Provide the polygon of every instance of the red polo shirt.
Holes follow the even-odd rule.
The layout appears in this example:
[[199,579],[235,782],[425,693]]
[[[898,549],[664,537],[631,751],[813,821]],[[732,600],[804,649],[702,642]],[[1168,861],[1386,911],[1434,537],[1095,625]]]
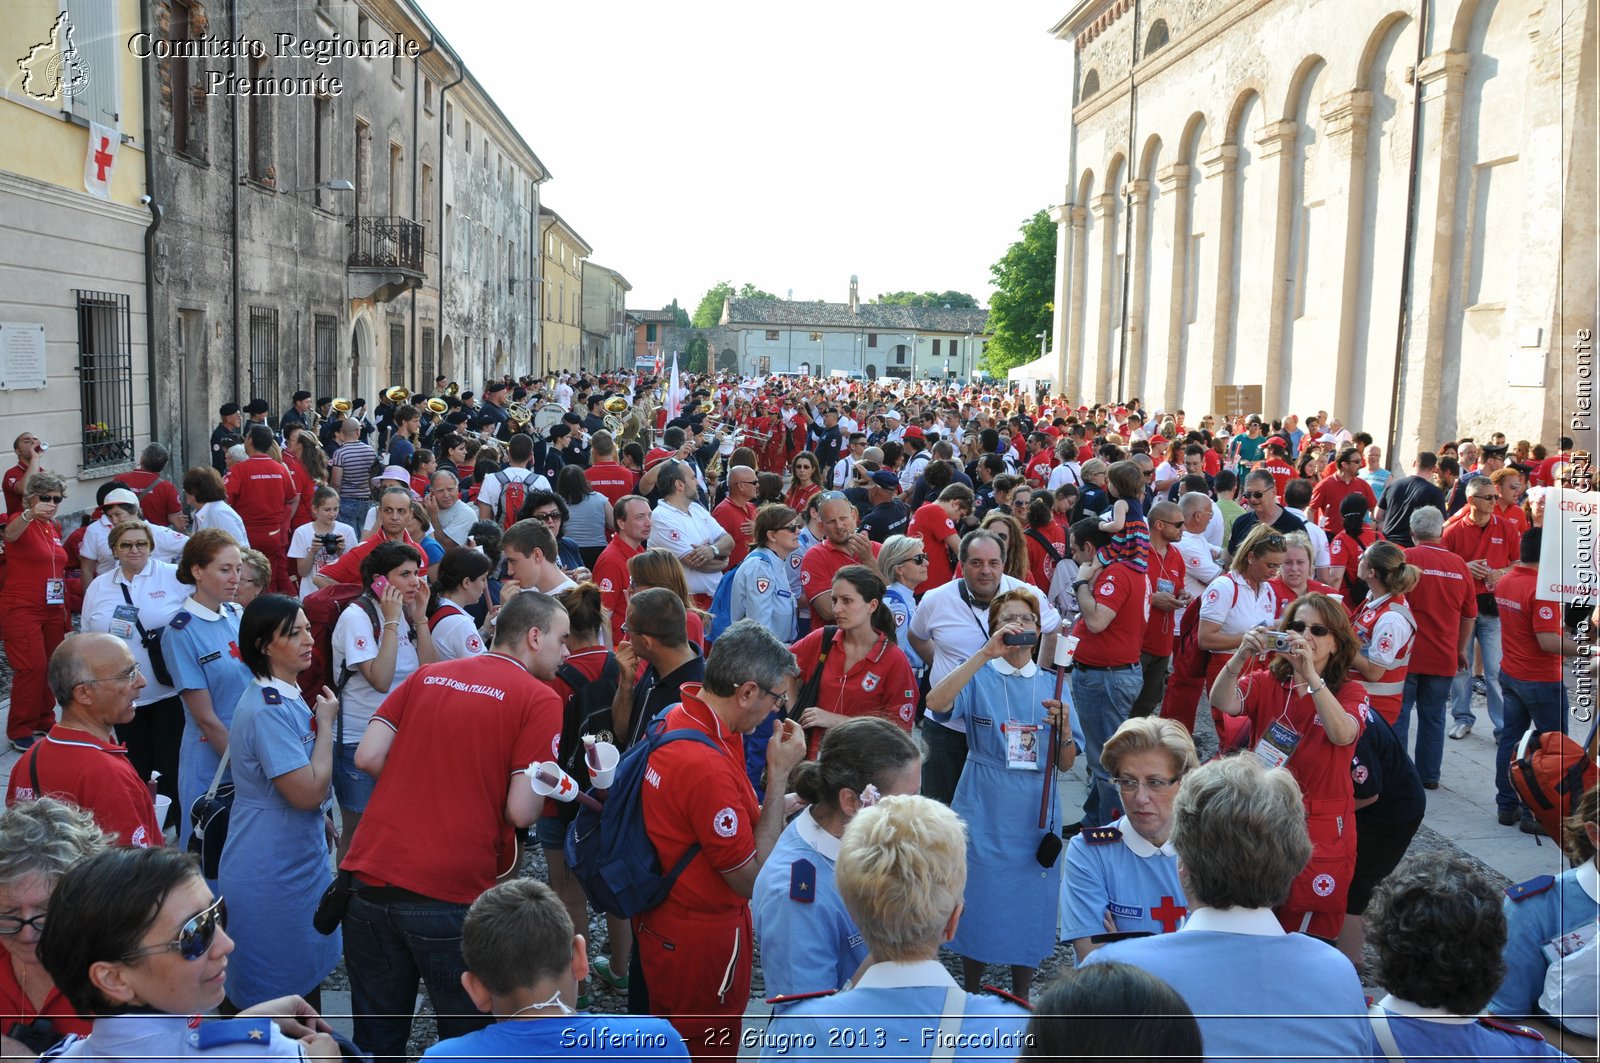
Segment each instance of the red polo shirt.
[[728,570],[740,564],[751,548],[742,525],[746,522],[755,520],[757,507],[752,503],[741,506],[734,502],[731,497],[727,497],[713,509],[712,516],[718,523],[733,539],[733,545],[729,557]]
[[254,455],[234,467],[227,476],[227,501],[239,514],[247,529],[282,527],[286,521],[289,505],[298,497],[293,479],[285,466],[264,455]]
[[[1151,593],[1163,589],[1175,595],[1181,595],[1184,587],[1185,567],[1183,557],[1175,546],[1169,544],[1164,556],[1160,556],[1152,542],[1147,573],[1147,579]],[[1144,652],[1163,657],[1172,655],[1174,642],[1174,628],[1178,613],[1161,610],[1150,606],[1140,649]]]
[[[805,553],[801,568],[801,583],[803,596],[807,605],[819,595],[830,591],[834,576],[842,567],[861,563],[854,555],[835,546],[830,540],[825,539],[808,549]],[[880,545],[874,541],[871,545],[874,558],[879,555]],[[922,586],[931,588],[930,583]]]
[[182,505],[175,486],[169,481],[161,479],[159,474],[143,470],[137,470],[116,477],[136,493],[145,492],[140,498],[141,513],[145,520],[162,527],[170,527],[169,517],[182,511]]
[[1031,482],[1035,487],[1041,487],[1048,483],[1054,464],[1053,452],[1048,448],[1031,457],[1028,461],[1025,470],[1025,478]]
[[162,830],[155,817],[154,802],[146,783],[140,779],[127,758],[126,746],[104,743],[88,733],[57,724],[30,752],[13,765],[6,795],[6,805],[36,797],[31,779],[36,775],[41,793],[66,800],[91,813],[102,830],[115,834],[121,845],[143,848],[165,845]]
[[614,646],[624,639],[621,628],[626,619],[628,592],[630,581],[627,565],[628,560],[643,551],[643,545],[631,547],[621,535],[613,537],[597,559],[592,569],[593,578],[601,591],[602,607],[611,611],[611,632]]
[[[337,583],[361,583],[360,562],[381,542],[386,541],[385,533],[378,529],[335,561],[319,570],[318,574],[326,577]],[[427,556],[420,544],[410,537],[409,533],[403,533],[403,542],[416,549],[421,556],[419,575],[425,576],[427,569]]]
[[730,887],[723,877],[756,857],[755,827],[761,811],[745,770],[743,736],[729,729],[698,696],[702,685],[694,682],[680,687],[682,702],[665,712],[666,729],[694,728],[712,737],[715,750],[697,741],[677,741],[661,747],[651,754],[641,798],[646,829],[663,867],[673,867],[696,841],[703,847],[676,881],[661,908],[664,915],[723,916],[744,910],[750,902]]
[[19,463],[6,471],[0,485],[3,489],[7,519],[20,513],[23,508],[22,486],[25,478],[27,466]]
[[1273,457],[1269,457],[1256,466],[1258,470],[1270,473],[1275,481],[1275,491],[1277,499],[1282,502],[1286,485],[1297,476],[1294,468],[1280,459]]
[[1081,617],[1071,633],[1080,639],[1075,654],[1075,662],[1098,667],[1109,667],[1138,663],[1150,612],[1148,577],[1126,562],[1117,561],[1099,572],[1091,588],[1095,601],[1112,609],[1115,615],[1107,627],[1097,633],[1091,632]]
[[1347,484],[1336,475],[1323,477],[1314,487],[1308,513],[1314,514],[1319,526],[1331,534],[1341,528],[1340,507],[1344,498],[1351,494],[1362,494],[1369,512],[1376,506],[1376,499],[1369,485],[1357,476]]
[[[1492,515],[1483,527],[1477,526],[1465,515],[1470,512],[1470,503],[1456,517],[1447,523],[1442,533],[1440,545],[1466,562],[1483,559],[1494,569],[1503,569],[1515,563],[1520,555],[1520,531],[1497,515]],[[1474,579],[1474,594],[1487,593],[1486,583]]]
[[1460,620],[1475,618],[1478,614],[1473,580],[1462,558],[1436,543],[1423,543],[1405,550],[1407,562],[1418,567],[1422,573],[1421,581],[1405,596],[1418,628],[1418,635],[1412,645],[1409,673],[1452,677],[1457,671],[1457,649]]
[[585,470],[585,477],[592,489],[605,496],[613,505],[624,496],[635,491],[638,479],[635,475],[617,462],[609,461],[594,463]]
[[916,510],[906,534],[921,539],[928,557],[928,579],[918,587],[923,593],[948,583],[954,577],[955,563],[950,557],[944,541],[951,535],[957,534],[956,526],[941,503],[935,501],[925,503]]
[[[910,732],[915,712],[917,682],[908,660],[896,642],[881,634],[870,651],[846,671],[845,664],[844,632],[836,631],[834,644],[825,663],[815,707],[844,716],[878,716]],[[792,647],[803,682],[814,673],[821,649],[824,627],[817,627]],[[808,757],[815,759],[825,730],[817,728],[808,735]]]
[[1526,682],[1562,682],[1561,656],[1544,650],[1538,643],[1537,634],[1543,632],[1560,633],[1562,629],[1562,610],[1556,602],[1535,598],[1538,582],[1536,568],[1518,564],[1502,577],[1493,591],[1500,613],[1503,656],[1501,670],[1514,679]]

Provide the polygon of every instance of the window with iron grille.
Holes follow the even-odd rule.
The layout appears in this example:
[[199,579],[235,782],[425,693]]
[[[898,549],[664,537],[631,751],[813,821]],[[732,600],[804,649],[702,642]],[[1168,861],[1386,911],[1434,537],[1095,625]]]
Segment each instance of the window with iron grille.
[[335,393],[334,383],[336,367],[337,335],[337,322],[335,316],[318,314],[315,319],[315,345],[314,386],[317,397],[333,397]]
[[274,308],[250,306],[250,399],[261,398],[274,405],[278,399],[279,383],[279,352],[278,311]]
[[436,374],[435,365],[435,356],[436,334],[433,328],[423,328],[421,335],[421,363],[418,381],[419,387],[432,393],[434,378]]
[[391,384],[406,384],[405,331],[403,325],[391,325],[389,332],[389,377]]
[[130,464],[134,459],[131,324],[129,296],[123,294],[77,290],[79,339],[78,365],[81,394],[83,469],[88,470]]

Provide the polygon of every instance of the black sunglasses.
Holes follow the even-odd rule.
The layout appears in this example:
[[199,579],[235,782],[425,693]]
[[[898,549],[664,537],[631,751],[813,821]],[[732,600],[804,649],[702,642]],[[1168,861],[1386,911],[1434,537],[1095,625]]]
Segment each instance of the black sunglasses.
[[217,929],[226,927],[227,912],[224,898],[219,896],[212,905],[189,919],[183,924],[174,940],[157,945],[137,949],[126,955],[125,960],[170,951],[178,952],[186,962],[198,960],[208,952],[214,940]]
[[1308,632],[1312,635],[1318,637],[1324,637],[1332,634],[1331,629],[1321,624],[1311,624],[1298,620],[1294,620],[1286,623],[1287,630],[1303,634]]
[[59,503],[63,501],[65,496],[61,494],[53,495],[41,495],[37,496],[37,501],[48,503]]
[[1252,500],[1259,500],[1267,496],[1267,492],[1263,491],[1250,492],[1246,491],[1244,495],[1245,498]]

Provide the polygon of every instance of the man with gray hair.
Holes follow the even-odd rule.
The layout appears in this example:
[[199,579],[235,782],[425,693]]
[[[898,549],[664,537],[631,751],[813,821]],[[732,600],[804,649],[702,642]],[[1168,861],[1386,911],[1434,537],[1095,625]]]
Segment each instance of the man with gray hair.
[[446,550],[464,545],[478,516],[474,506],[461,500],[459,478],[453,470],[440,468],[432,476],[430,493],[423,501],[436,537]]
[[147,683],[124,640],[107,634],[89,633],[68,636],[51,654],[46,680],[61,709],[60,721],[12,767],[5,804],[46,796],[65,800],[93,814],[101,828],[117,836],[119,844],[136,847],[160,846],[165,843],[149,789],[129,762],[126,748],[116,742],[115,728],[134,720],[136,698]]
[[1436,789],[1439,785],[1445,729],[1445,708],[1456,675],[1467,668],[1469,648],[1479,613],[1472,576],[1465,561],[1442,545],[1443,515],[1438,509],[1428,505],[1411,512],[1408,528],[1416,544],[1405,551],[1406,560],[1423,573],[1417,585],[1405,595],[1418,629],[1405,682],[1399,719],[1394,729],[1403,746],[1408,746],[1412,706],[1417,709],[1418,733],[1414,760],[1425,788]]
[[179,532],[187,532],[188,522],[175,485],[170,481],[162,479],[161,474],[170,460],[170,451],[163,443],[151,442],[142,451],[137,470],[119,475],[117,479],[136,493],[144,519],[152,524]]
[[[652,737],[641,801],[644,823],[662,868],[683,867],[662,904],[632,918],[636,946],[629,995],[629,1012],[667,1016],[697,1059],[737,1056],[752,972],[750,899],[758,873],[782,833],[789,774],[805,755],[806,741],[797,722],[780,719],[766,747],[767,779],[764,802],[759,806],[745,770],[744,739],[774,712],[787,716],[792,681],[799,673],[792,652],[755,621],[736,622],[717,639],[706,665],[704,684],[684,684],[681,703],[665,712],[660,732]],[[699,734],[681,740],[661,743],[660,734],[688,730]]]
[[1376,1046],[1359,977],[1344,955],[1307,935],[1284,932],[1272,909],[1286,900],[1291,885],[1312,854],[1300,787],[1284,768],[1267,769],[1258,757],[1247,753],[1206,764],[1186,774],[1174,802],[1170,843],[1177,853],[1190,913],[1181,932],[1110,943],[1094,951],[1085,963],[1126,962],[1161,977],[1186,1000],[1199,1023],[1209,1059],[1260,1057],[1264,1044],[1279,1061],[1383,1058]]

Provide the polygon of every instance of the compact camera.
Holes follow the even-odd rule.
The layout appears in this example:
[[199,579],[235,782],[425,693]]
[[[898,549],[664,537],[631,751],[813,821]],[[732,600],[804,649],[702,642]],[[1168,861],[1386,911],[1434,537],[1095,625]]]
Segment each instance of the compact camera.
[[1287,653],[1292,649],[1289,633],[1282,631],[1276,631],[1271,633],[1272,637],[1271,649],[1275,652],[1280,653]]
[[338,554],[342,552],[344,546],[343,537],[335,531],[316,536],[317,541],[329,554]]

